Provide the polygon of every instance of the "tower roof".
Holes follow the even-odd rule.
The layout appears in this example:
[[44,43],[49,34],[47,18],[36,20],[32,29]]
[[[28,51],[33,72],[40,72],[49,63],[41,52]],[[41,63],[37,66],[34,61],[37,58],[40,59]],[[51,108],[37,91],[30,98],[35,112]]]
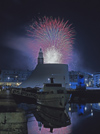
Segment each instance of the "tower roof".
[[38,64],[43,64],[44,61],[43,56],[42,48],[41,47],[38,55]]
[[40,48],[40,52],[42,52],[42,48]]

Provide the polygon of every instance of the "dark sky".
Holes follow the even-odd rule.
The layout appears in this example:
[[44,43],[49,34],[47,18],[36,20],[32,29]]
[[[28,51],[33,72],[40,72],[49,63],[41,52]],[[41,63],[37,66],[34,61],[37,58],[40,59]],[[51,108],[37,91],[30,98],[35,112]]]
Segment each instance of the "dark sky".
[[[93,72],[100,71],[100,60],[99,62],[100,56],[100,7],[99,0],[92,1],[88,0],[35,0],[1,0],[0,3],[0,68],[3,69],[32,69],[31,58],[24,50],[26,46],[21,44],[20,40],[23,38],[25,39],[26,35],[26,27],[31,23],[32,19],[34,20],[39,17],[47,16],[48,17],[52,16],[57,18],[58,16],[62,19],[64,18],[65,21],[69,20],[69,24],[70,22],[76,31],[75,42],[73,45],[74,49],[78,54],[79,59],[80,63],[77,64],[77,66],[78,70],[83,71]],[[22,49],[17,49],[19,48],[18,45]],[[27,43],[24,39],[25,44]],[[12,44],[10,43],[13,42]]]

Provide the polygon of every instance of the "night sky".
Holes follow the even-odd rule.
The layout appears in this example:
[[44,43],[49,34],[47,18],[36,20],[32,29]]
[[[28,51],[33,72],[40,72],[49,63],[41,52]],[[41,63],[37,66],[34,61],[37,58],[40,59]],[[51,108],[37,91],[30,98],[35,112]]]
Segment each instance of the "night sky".
[[32,50],[31,49],[30,44],[28,41],[27,33],[26,30],[31,22],[35,20],[39,17],[44,17],[44,16],[57,18],[60,17],[60,18],[65,20],[65,21],[69,20],[69,23],[72,24],[72,25],[76,32],[75,39],[73,46],[73,49],[75,53],[77,53],[76,64],[74,69],[76,70],[85,71],[93,73],[93,72],[100,71],[100,60],[99,62],[100,56],[100,7],[99,0],[92,1],[88,0],[36,0],[1,0],[0,3],[0,69],[34,69],[34,64],[33,62],[34,58],[30,54]]

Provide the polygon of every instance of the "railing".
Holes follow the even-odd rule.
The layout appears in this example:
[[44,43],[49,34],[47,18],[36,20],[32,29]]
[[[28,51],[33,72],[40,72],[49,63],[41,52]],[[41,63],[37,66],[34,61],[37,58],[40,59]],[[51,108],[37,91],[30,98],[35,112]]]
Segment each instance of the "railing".
[[12,89],[11,93],[16,95],[25,96],[30,98],[34,98],[37,99],[37,94],[36,93],[32,93],[27,91],[22,91],[22,89]]

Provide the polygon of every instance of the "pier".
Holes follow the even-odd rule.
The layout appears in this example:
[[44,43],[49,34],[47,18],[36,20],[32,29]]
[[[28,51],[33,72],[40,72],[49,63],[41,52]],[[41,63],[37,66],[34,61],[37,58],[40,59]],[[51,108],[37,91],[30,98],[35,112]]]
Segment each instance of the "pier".
[[3,90],[5,91],[0,91],[0,133],[5,134],[27,134],[27,123],[25,115],[25,112],[22,110],[17,108],[17,106],[9,90]]

